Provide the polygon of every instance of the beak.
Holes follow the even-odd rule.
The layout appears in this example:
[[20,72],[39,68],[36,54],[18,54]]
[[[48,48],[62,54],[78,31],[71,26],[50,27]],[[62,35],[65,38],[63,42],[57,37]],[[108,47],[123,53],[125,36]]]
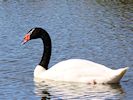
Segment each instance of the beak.
[[22,45],[23,45],[30,40],[30,34],[28,34],[30,33],[26,34],[21,44]]
[[23,45],[27,42],[29,41],[23,40],[21,43],[21,45]]

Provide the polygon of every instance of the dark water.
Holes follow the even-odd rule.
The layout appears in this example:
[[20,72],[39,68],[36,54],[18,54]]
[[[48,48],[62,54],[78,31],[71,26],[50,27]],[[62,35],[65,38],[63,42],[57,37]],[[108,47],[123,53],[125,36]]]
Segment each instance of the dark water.
[[[0,92],[0,100],[44,100],[49,98],[57,100],[65,99],[66,100],[71,99],[88,100],[103,100],[107,99],[112,100],[131,100],[133,97],[133,31],[133,0],[11,0],[0,0]],[[42,44],[40,40],[35,40],[28,43],[24,46],[20,45],[24,35],[30,29],[36,26],[43,27],[48,31],[52,39],[53,47],[52,54],[52,58],[49,66],[51,66],[60,61],[71,58],[81,58],[91,60],[95,62],[100,63],[115,69],[127,66],[130,68],[122,80],[120,85],[90,85],[74,83],[51,82],[39,84],[34,84],[33,79],[33,71],[35,67],[38,63],[42,54]]]

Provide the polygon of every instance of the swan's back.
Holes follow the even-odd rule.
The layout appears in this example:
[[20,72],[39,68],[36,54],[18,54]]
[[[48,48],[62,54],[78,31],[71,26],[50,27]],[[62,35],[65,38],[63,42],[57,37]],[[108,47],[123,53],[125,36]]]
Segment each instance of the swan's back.
[[[62,73],[66,72],[70,72],[73,71],[78,73],[75,74],[80,74],[76,71],[78,71],[82,72],[82,71],[86,72],[86,70],[88,74],[90,71],[90,74],[94,74],[95,71],[96,72],[98,69],[98,72],[101,71],[109,70],[107,71],[112,70],[108,68],[103,65],[96,63],[95,63],[91,61],[80,59],[70,59],[68,60],[62,61],[56,64],[49,69],[49,71],[65,71]],[[94,72],[92,73],[93,70]]]
[[46,71],[41,75],[42,77],[42,78],[54,80],[59,81],[77,82],[92,83],[117,83],[115,82],[120,80],[119,79],[115,80],[113,78],[117,75],[116,70],[113,70],[104,66],[105,65],[98,64],[91,61],[84,60],[80,59],[72,59],[64,61],[58,63],[50,68],[50,69]]

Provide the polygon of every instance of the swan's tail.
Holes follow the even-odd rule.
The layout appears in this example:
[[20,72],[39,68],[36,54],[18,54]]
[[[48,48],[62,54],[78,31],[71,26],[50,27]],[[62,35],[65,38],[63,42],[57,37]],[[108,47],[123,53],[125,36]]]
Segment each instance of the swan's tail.
[[122,68],[114,71],[113,79],[112,79],[111,83],[119,83],[119,82],[124,75],[128,69],[128,67],[124,67],[126,68]]

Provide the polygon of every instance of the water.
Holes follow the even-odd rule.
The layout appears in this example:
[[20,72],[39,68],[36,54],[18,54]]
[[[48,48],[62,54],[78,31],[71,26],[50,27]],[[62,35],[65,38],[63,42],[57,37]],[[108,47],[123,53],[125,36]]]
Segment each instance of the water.
[[[133,64],[133,4],[132,0],[91,0],[29,0],[0,0],[0,66],[0,100],[43,100],[51,98],[52,100],[71,99],[88,100],[86,99],[95,100],[119,100],[117,99],[126,100],[131,100],[133,97],[133,74],[132,76],[133,68],[132,69]],[[53,46],[52,51],[52,57],[50,62],[50,66],[51,66],[60,61],[71,58],[81,58],[90,60],[110,67],[115,69],[127,66],[130,68],[122,80],[120,85],[90,85],[78,83],[72,83],[56,82],[52,81],[47,83],[35,84],[33,80],[33,71],[35,67],[38,63],[42,54],[42,44],[40,40],[35,40],[28,43],[24,46],[20,45],[24,35],[27,31],[36,26],[43,27],[48,31],[52,39]]]

